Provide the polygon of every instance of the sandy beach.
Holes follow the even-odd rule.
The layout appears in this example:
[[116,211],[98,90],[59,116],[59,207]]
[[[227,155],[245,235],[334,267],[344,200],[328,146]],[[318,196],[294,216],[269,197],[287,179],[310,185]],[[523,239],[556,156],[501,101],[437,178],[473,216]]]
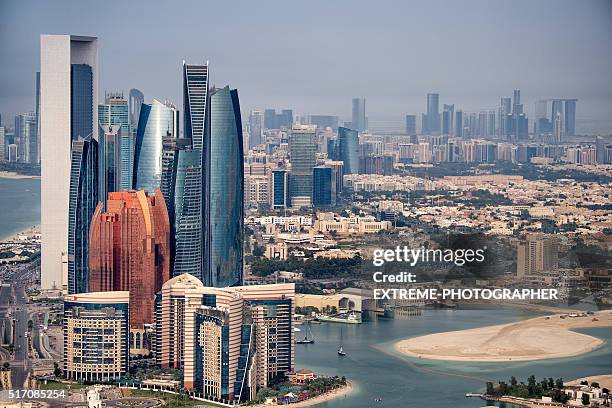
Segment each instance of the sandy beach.
[[576,356],[596,349],[604,343],[601,339],[572,331],[574,329],[612,326],[612,311],[602,311],[583,317],[567,317],[563,319],[558,315],[545,316],[512,323],[465,330],[433,334],[399,341],[394,344],[394,349],[407,356],[438,360],[487,362],[512,361],[525,361]]
[[25,175],[19,174],[15,172],[4,171],[0,171],[0,178],[11,179],[40,179],[40,176],[29,175]]
[[570,381],[565,383],[567,385],[579,385],[581,381],[588,381],[589,385],[594,382],[598,382],[601,388],[605,388],[612,389],[612,374],[607,374],[605,375],[598,375],[580,378],[575,380]]
[[[308,407],[312,406],[343,397],[347,395],[355,390],[354,386],[348,381],[346,386],[329,392],[307,400],[287,405],[282,405],[285,406],[295,408],[299,408]],[[253,408],[267,408],[275,405],[258,404],[251,407]]]
[[18,236],[22,235],[26,235],[31,236],[31,235],[40,234],[40,225],[34,225],[32,226],[14,233],[9,233],[8,235],[4,236],[0,236],[0,242],[6,243],[9,242],[13,242],[17,241]]

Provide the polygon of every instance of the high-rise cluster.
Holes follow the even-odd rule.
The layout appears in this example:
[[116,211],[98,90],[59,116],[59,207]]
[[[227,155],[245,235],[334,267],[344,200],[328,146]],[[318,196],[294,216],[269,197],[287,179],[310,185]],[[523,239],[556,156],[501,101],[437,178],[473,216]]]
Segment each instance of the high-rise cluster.
[[[106,93],[104,103],[97,105],[97,38],[44,34],[41,39],[40,109],[42,138],[42,289],[69,292],[65,299],[64,330],[65,334],[64,373],[69,378],[85,381],[116,381],[127,372],[130,354],[155,353],[160,365],[184,368],[184,385],[206,397],[221,400],[249,400],[270,378],[293,369],[292,320],[294,285],[243,286],[243,214],[244,176],[242,123],[237,89],[209,87],[209,64],[183,64],[184,132],[179,133],[179,111],[172,103],[155,100],[147,105],[141,92],[132,88],[127,99],[119,92]],[[314,161],[314,135],[304,132],[309,143],[297,148],[295,157],[302,155],[306,195],[311,196]],[[35,115],[21,115],[19,125],[21,133],[36,134]],[[292,113],[283,111],[274,124],[292,123]],[[263,126],[264,117],[258,114],[251,127]],[[181,303],[180,311],[171,305]]]

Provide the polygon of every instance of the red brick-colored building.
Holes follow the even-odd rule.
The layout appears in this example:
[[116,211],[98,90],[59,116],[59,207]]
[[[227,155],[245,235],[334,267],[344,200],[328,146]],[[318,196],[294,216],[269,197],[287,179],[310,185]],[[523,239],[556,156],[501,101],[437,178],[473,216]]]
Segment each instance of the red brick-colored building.
[[101,202],[97,206],[90,225],[89,250],[89,288],[91,292],[128,290],[130,294],[130,327],[134,329],[142,329],[144,324],[153,323],[154,305],[154,295],[170,277],[171,259],[170,225],[167,207],[159,188],[154,195],[149,195],[144,191],[132,191],[110,192],[107,201],[107,211],[103,213]]

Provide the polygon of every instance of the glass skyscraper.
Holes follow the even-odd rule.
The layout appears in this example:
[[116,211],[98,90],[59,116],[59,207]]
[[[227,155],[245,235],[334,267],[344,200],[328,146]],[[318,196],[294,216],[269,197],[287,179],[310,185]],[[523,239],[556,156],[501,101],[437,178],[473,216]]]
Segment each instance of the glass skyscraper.
[[176,108],[169,103],[162,103],[154,99],[152,104],[143,104],[141,108],[135,148],[133,178],[133,189],[142,190],[153,193],[161,184],[163,139],[169,136],[178,137],[178,112]]
[[322,207],[335,205],[336,190],[335,187],[335,178],[333,168],[326,166],[318,166],[313,168],[313,207]]
[[121,190],[121,180],[123,179],[122,140],[122,131],[120,125],[105,125],[100,126],[99,143],[98,141],[99,152],[99,197],[104,209],[109,192],[116,192]]
[[68,294],[87,292],[89,279],[88,269],[89,226],[99,199],[98,176],[98,142],[90,137],[86,139],[76,139],[72,144],[68,222]]
[[312,198],[312,172],[316,162],[316,129],[314,126],[302,125],[294,125],[292,129],[289,141],[291,170],[290,181],[290,188],[292,203],[298,198]]
[[243,198],[244,188],[243,140],[240,108],[237,90],[231,90],[227,86],[211,94],[210,99],[210,134],[205,148],[206,154],[205,168],[206,172],[205,252],[206,274],[204,282],[207,286],[222,287],[240,285],[243,280],[242,254],[243,236]]
[[359,132],[365,131],[367,128],[366,119],[365,102],[366,104],[365,98],[353,98],[352,103],[352,125],[351,127]]
[[344,174],[357,174],[359,169],[359,145],[358,132],[354,130],[343,127],[338,128],[338,159],[343,162],[343,170]]
[[[117,162],[121,176],[119,183],[114,191],[127,190],[132,189],[132,175],[134,152],[134,136],[135,132],[131,125],[129,108],[127,99],[124,98],[123,93],[109,93],[105,95],[105,103],[98,105],[98,121],[101,126],[115,125],[120,127],[118,142],[120,149],[120,155]],[[100,131],[100,136],[103,136],[102,131]],[[102,153],[103,146],[100,147]]]
[[174,153],[170,158],[170,152],[166,153],[167,164],[164,168],[164,183],[168,184],[162,190],[170,203],[169,210],[174,212],[172,216],[174,236],[174,265],[173,272],[174,276],[185,273],[189,273],[201,279],[203,278],[204,258],[204,243],[203,239],[204,217],[204,199],[203,156],[206,131],[206,121],[208,97],[208,65],[196,65],[183,63],[184,128],[184,137],[174,141],[174,146],[168,145]]
[[272,205],[274,209],[283,208],[288,208],[288,174],[287,170],[282,169],[272,170]]

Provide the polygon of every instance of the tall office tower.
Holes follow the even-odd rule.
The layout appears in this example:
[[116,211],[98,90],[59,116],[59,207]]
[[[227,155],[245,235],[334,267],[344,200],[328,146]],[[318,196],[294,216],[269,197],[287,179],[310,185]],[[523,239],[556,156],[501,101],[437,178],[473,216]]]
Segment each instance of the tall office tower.
[[[118,139],[118,143],[120,154],[117,158],[117,163],[121,176],[119,182],[113,191],[128,190],[132,189],[132,181],[134,150],[134,139],[135,131],[132,127],[130,121],[130,115],[128,101],[121,92],[105,93],[105,103],[98,105],[98,120],[100,127],[101,125],[99,138],[103,136],[103,128],[111,125],[120,128]],[[100,146],[102,158],[102,150],[104,146]],[[106,197],[106,194],[100,197]]]
[[496,134],[496,130],[495,111],[493,110],[488,110],[486,137],[494,138]]
[[546,134],[552,131],[551,123],[547,117],[548,104],[548,100],[540,100],[535,103],[535,108],[534,133],[540,135]]
[[139,120],[141,107],[144,102],[144,96],[142,92],[138,89],[132,88],[129,92],[129,99],[128,103],[129,109],[129,123],[132,130],[133,130],[134,136],[138,127],[138,122]]
[[312,203],[314,207],[323,207],[334,206],[336,203],[336,177],[331,166],[317,166],[313,168],[313,194]]
[[478,119],[477,134],[480,137],[486,137],[487,135],[487,127],[488,129],[487,118],[488,120],[487,114],[485,111],[481,111],[478,115]]
[[38,159],[37,125],[35,112],[29,112],[16,115],[15,118],[15,137],[19,142],[19,161],[25,163],[36,164]]
[[288,171],[284,169],[279,169],[275,170],[272,170],[272,186],[271,190],[272,194],[270,195],[271,199],[271,205],[273,209],[284,209],[289,206],[289,202]]
[[67,274],[68,294],[88,292],[89,268],[88,262],[89,244],[89,226],[99,198],[98,167],[98,142],[91,137],[84,139],[77,139],[72,142],[71,164],[68,219],[68,265]]
[[463,111],[461,110],[457,110],[455,114],[455,131],[454,135],[457,137],[463,137],[464,132],[463,131]]
[[357,174],[359,170],[359,159],[360,149],[358,132],[341,126],[338,131],[338,159],[344,163],[343,168],[344,174]]
[[80,381],[103,382],[117,380],[127,374],[129,369],[129,293],[125,291],[112,291],[77,294],[64,296],[64,316],[63,320],[64,348],[63,370],[65,378]]
[[41,289],[60,289],[67,284],[63,279],[65,269],[67,265],[69,204],[72,142],[79,137],[96,137],[97,127],[98,74],[97,69],[97,39],[93,37],[85,37],[65,35],[41,35],[41,50],[40,93],[42,174],[41,189],[41,230],[42,234],[41,257]]
[[99,183],[99,197],[104,209],[109,192],[113,192],[120,191],[123,171],[129,171],[129,169],[124,169],[122,157],[123,153],[122,148],[122,126],[118,125],[100,125],[98,149],[99,163],[99,169],[98,173]]
[[242,267],[244,174],[242,130],[240,108],[237,90],[232,90],[228,86],[210,93],[210,120],[209,135],[206,147],[206,179],[205,234],[204,238],[205,248],[205,285],[219,287],[239,285],[243,283],[243,271]]
[[523,106],[521,102],[520,91],[521,90],[514,90],[513,93],[513,100],[512,113],[515,114],[519,114],[523,113]]
[[564,126],[563,128],[564,123],[563,118],[563,113],[559,111],[557,111],[553,117],[552,121],[553,133],[554,142],[559,143],[563,142],[564,130]]
[[262,112],[257,110],[253,110],[250,114],[249,119],[249,133],[250,137],[249,142],[249,149],[262,143],[263,130],[264,124],[264,116]]
[[129,291],[130,301],[130,328],[136,331],[143,331],[144,325],[153,323],[153,302],[155,295],[170,276],[170,227],[168,213],[161,191],[157,189],[153,197],[141,190],[109,193],[106,213],[99,203],[91,220],[89,260],[89,292],[121,290]]
[[265,109],[264,114],[264,128],[267,129],[278,129],[279,127],[277,123],[277,117],[275,109]]
[[577,99],[566,99],[564,104],[565,112],[565,118],[564,122],[565,134],[567,136],[575,136],[576,113],[576,109]]
[[6,153],[5,155],[6,149],[6,141],[5,143],[6,135],[5,137],[6,133],[4,126],[0,126],[0,162],[1,162],[5,161]]
[[290,135],[289,143],[291,170],[290,179],[290,193],[292,206],[307,206],[311,205],[312,195],[312,172],[316,162],[316,127],[308,125],[294,125]]
[[206,148],[206,129],[208,106],[208,64],[188,64],[183,60],[183,71],[184,141],[180,139],[176,140],[177,148],[176,169],[171,170],[175,173],[174,190],[172,194],[164,192],[169,202],[169,207],[174,209],[174,275],[189,273],[203,279],[204,257],[205,179],[204,171],[205,163],[204,152]]
[[427,127],[426,126],[427,133],[434,134],[440,134],[440,124],[439,101],[439,93],[427,93],[427,113],[425,116]]
[[417,132],[416,131],[416,115],[406,115],[405,118],[405,130],[407,135],[412,136],[416,136]]
[[525,240],[518,243],[517,252],[517,277],[521,278],[528,275],[544,272],[552,272],[558,270],[558,244],[555,237],[542,234],[532,234],[527,236]]
[[143,104],[141,107],[134,153],[133,183],[132,183],[133,189],[140,190],[144,190],[151,193],[160,187],[162,167],[161,163],[163,144],[163,138],[168,137],[178,137],[178,130],[179,124],[178,115],[178,111],[170,102],[162,103],[154,99],[152,104]]
[[279,127],[283,127],[290,128],[292,125],[294,120],[293,115],[293,111],[290,109],[283,109],[280,114],[278,120]]
[[442,127],[442,134],[448,135],[452,133],[454,128],[453,124],[455,108],[454,109],[454,104],[443,104]]
[[499,138],[506,138],[509,134],[509,129],[507,129],[508,125],[508,117],[512,112],[512,102],[511,98],[502,97],[500,101],[500,105],[498,113],[499,131]]
[[[37,164],[41,164],[41,150],[40,127],[40,72],[36,72],[36,97],[35,101],[36,107],[35,105],[36,128],[36,151],[35,160],[33,163]],[[1,159],[1,153],[0,155],[0,161]]]
[[352,118],[351,127],[355,130],[359,132],[363,132],[367,129],[366,118],[366,102],[365,98],[352,98]]

